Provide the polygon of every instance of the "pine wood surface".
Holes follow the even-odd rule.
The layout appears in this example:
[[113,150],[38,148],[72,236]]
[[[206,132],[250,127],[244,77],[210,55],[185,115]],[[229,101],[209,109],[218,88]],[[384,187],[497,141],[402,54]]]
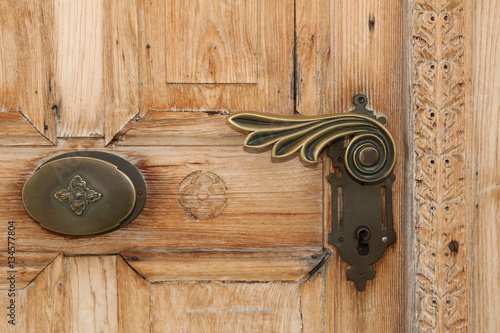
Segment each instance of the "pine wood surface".
[[[87,315],[90,330],[137,331],[137,326],[161,328],[166,318],[196,318],[189,328],[217,331],[243,329],[239,320],[248,320],[247,329],[260,329],[263,321],[273,330],[299,330],[302,321],[304,332],[412,331],[423,332],[486,332],[498,330],[498,273],[496,236],[497,132],[497,40],[498,9],[495,1],[416,1],[412,3],[381,1],[232,1],[66,1],[62,0],[10,1],[0,3],[0,104],[1,216],[18,221],[20,261],[26,251],[41,251],[29,254],[19,283],[32,283],[18,292],[18,332],[69,330],[60,318],[69,318],[65,324],[86,327],[80,313]],[[242,135],[225,125],[224,113],[247,110],[306,115],[345,112],[352,109],[352,95],[365,92],[370,100],[368,107],[385,116],[399,146],[393,207],[398,240],[375,266],[377,275],[360,294],[345,277],[346,265],[335,252],[324,266],[304,283],[272,283],[242,284],[171,282],[151,285],[136,274],[121,257],[86,258],[57,256],[47,268],[38,273],[49,260],[42,251],[95,254],[113,254],[128,250],[153,258],[175,252],[203,250],[246,253],[286,251],[323,253],[329,228],[329,184],[321,181],[330,171],[329,161],[315,168],[306,168],[295,159],[274,163],[267,152],[246,151],[241,147]],[[19,200],[22,184],[43,161],[59,153],[80,149],[104,150],[117,153],[137,165],[146,178],[151,197],[139,219],[122,230],[98,237],[68,238],[45,231],[26,215]],[[228,203],[219,216],[207,221],[194,221],[179,207],[179,185],[192,171],[214,172],[227,184]],[[301,276],[317,262],[299,256],[279,258],[283,276]],[[174,313],[165,314],[161,305],[175,303],[174,299],[159,299],[162,294],[182,299],[195,293],[209,295],[201,310],[188,301]],[[128,261],[150,277],[175,278],[153,270],[156,260]],[[134,300],[143,305],[155,298],[155,304],[140,310],[137,323],[127,322]],[[252,261],[251,273],[266,279],[263,268],[277,263]],[[198,265],[191,271],[221,279],[225,273],[238,277],[234,270],[201,272]],[[255,302],[238,298],[234,291],[265,293]],[[288,305],[280,308],[269,298],[278,295]],[[459,241],[458,253],[451,253],[448,246],[451,240]],[[106,295],[106,304],[92,298],[92,292]],[[269,312],[237,306],[247,302],[262,310],[266,305]],[[94,139],[56,139],[62,137],[99,137]],[[2,331],[12,330],[4,321],[0,321]],[[412,83],[409,97],[406,92],[408,81]],[[1,293],[0,305],[9,300]],[[107,310],[96,314],[90,307]],[[215,307],[233,302],[235,307]],[[477,216],[471,215],[477,202]],[[285,312],[291,320],[276,313]]]
[[[5,263],[4,269],[0,271],[0,290],[8,290],[10,287],[10,281],[7,279],[12,275],[9,272],[15,271],[16,279],[16,287],[19,289],[23,289],[33,280],[37,277],[39,273],[55,259],[60,254],[52,252],[17,252],[15,253],[0,253],[0,259],[2,263]],[[9,261],[15,261],[15,263],[12,270],[8,264],[10,256],[16,259]]]
[[[0,35],[0,94],[0,111],[21,111],[35,129],[52,142],[57,142],[56,116],[52,107],[55,103],[54,84],[54,60],[55,54],[53,46],[54,42],[53,19],[54,1],[50,0],[32,1],[12,1],[8,0],[0,3],[1,16],[0,21],[1,30]],[[36,141],[29,140],[29,134],[25,140],[13,139],[14,142],[28,144],[41,144]],[[4,144],[4,123],[3,120],[0,124],[0,142]],[[40,142],[44,141],[40,138]]]
[[[143,112],[152,109],[181,110],[263,111],[284,114],[293,114],[293,50],[294,42],[293,1],[288,0],[270,1],[253,1],[239,0],[231,3],[211,1],[141,1],[140,30],[140,72],[143,79],[141,90]],[[178,39],[176,32],[183,35],[182,41]],[[172,48],[172,44],[186,46]],[[193,13],[201,13],[193,19]],[[239,50],[235,53],[231,53],[234,48]],[[225,27],[231,23],[231,30]]]
[[149,282],[166,281],[247,281],[251,282],[260,281],[294,281],[299,282],[309,278],[309,274],[325,257],[326,253],[319,253],[312,251],[301,251],[287,252],[283,251],[269,252],[206,252],[164,253],[127,251],[120,253],[130,266]]
[[53,143],[44,136],[36,129],[34,128],[32,123],[19,111],[12,111],[8,112],[0,112],[0,146],[18,146],[31,145],[35,146],[44,145],[53,145]]
[[[21,201],[21,192],[23,184],[38,166],[44,161],[63,152],[82,149],[93,150],[102,150],[103,140],[60,140],[58,147],[36,148],[24,147],[14,150],[4,147],[0,153],[4,159],[2,163],[1,183],[5,185],[1,194],[0,215],[17,222],[18,251],[63,252],[67,254],[105,254],[118,253],[126,250],[187,251],[231,250],[242,251],[287,250],[304,250],[321,251],[323,229],[322,225],[321,166],[309,168],[303,166],[295,159],[275,164],[268,154],[250,154],[244,151],[241,146],[227,147],[192,146],[191,148],[175,146],[155,147],[118,147],[105,150],[122,156],[137,166],[144,176],[148,192],[148,200],[141,215],[129,226],[108,234],[91,237],[70,237],[58,235],[44,229],[27,215]],[[206,220],[197,220],[185,214],[179,205],[179,184],[190,174],[201,170],[213,172],[222,178],[227,188],[225,208],[218,217]],[[1,245],[5,251],[6,243]]]
[[[467,91],[469,82],[467,67],[471,62],[468,46],[471,42],[467,22],[470,12],[467,1],[424,1],[413,3],[412,36],[412,79],[414,179],[414,240],[411,254],[415,265],[411,267],[409,284],[416,296],[414,305],[415,313],[410,328],[422,332],[474,332],[472,325],[472,308],[481,304],[474,304],[472,292],[472,220],[473,198],[471,194],[472,181],[470,169],[471,164],[468,98]],[[449,244],[454,241],[459,245],[458,251],[451,251]]]
[[[346,280],[345,272],[348,267],[340,258],[335,248],[331,247],[333,254],[325,268],[323,283],[317,283],[317,302],[321,303],[324,296],[325,318],[321,319],[318,313],[316,320],[325,320],[326,332],[404,332],[406,313],[405,298],[413,296],[406,294],[405,279],[406,262],[405,255],[408,212],[405,206],[406,197],[405,176],[407,118],[409,114],[405,89],[407,61],[405,55],[406,40],[403,33],[406,16],[404,2],[368,1],[357,2],[349,1],[318,1],[297,1],[297,83],[296,90],[297,111],[302,115],[341,113],[353,110],[353,96],[360,93],[366,94],[369,100],[367,108],[374,110],[376,114],[387,116],[387,127],[394,136],[398,147],[397,163],[395,171],[396,179],[393,189],[393,218],[398,241],[387,249],[382,259],[374,265],[376,272],[375,279],[368,281],[365,292],[358,292],[351,281]],[[331,171],[329,158],[324,160],[325,231],[330,231],[331,211],[330,185],[325,178]]]
[[466,175],[472,179],[476,178],[476,200],[468,203],[469,209],[476,210],[471,219],[474,237],[473,242],[474,247],[472,265],[474,269],[472,282],[473,296],[473,325],[469,332],[500,332],[500,318],[498,314],[500,310],[500,262],[498,258],[500,253],[500,246],[497,240],[500,231],[500,227],[498,223],[500,214],[498,200],[500,193],[498,185],[500,181],[499,158],[500,97],[498,93],[500,86],[500,54],[498,50],[500,43],[500,33],[497,28],[500,18],[500,4],[496,1],[489,1],[472,2],[472,15],[471,35],[467,45],[472,49],[468,54],[471,58],[472,96],[470,104],[469,119],[471,123],[473,155],[472,153],[473,173]]

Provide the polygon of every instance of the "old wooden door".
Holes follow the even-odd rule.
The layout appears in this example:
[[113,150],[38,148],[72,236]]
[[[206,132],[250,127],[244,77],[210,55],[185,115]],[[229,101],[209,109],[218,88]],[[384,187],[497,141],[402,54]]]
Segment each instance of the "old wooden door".
[[[496,164],[495,147],[483,150],[495,135],[498,121],[489,122],[488,115],[498,105],[494,87],[498,86],[494,47],[481,56],[483,45],[495,45],[500,39],[495,29],[496,0],[472,3],[465,0],[365,1],[291,0],[5,0],[0,2],[0,213],[1,262],[0,327],[5,332],[443,332],[494,332],[500,330],[494,309],[499,309],[496,274],[500,264],[489,260],[491,251],[498,255],[498,244],[488,237],[496,233],[494,204],[487,197],[498,189],[497,172],[481,172]],[[273,161],[268,153],[242,149],[244,136],[226,123],[226,115],[239,111],[258,111],[284,115],[312,115],[347,112],[353,108],[352,97],[360,92],[369,96],[368,107],[384,117],[399,147],[394,194],[394,221],[398,239],[375,266],[377,273],[364,292],[358,292],[344,274],[347,267],[325,237],[330,229],[329,160],[325,156],[317,166],[304,166],[299,160]],[[39,165],[60,153],[94,149],[116,154],[135,164],[146,180],[148,198],[142,214],[126,228],[99,236],[69,237],[46,231],[23,210],[21,187]],[[472,121],[472,100],[480,117]],[[490,273],[481,272],[481,265],[493,266]],[[476,128],[483,126],[485,135],[478,135]],[[472,258],[478,262],[472,275]],[[483,163],[470,162],[473,155]],[[475,249],[470,245],[475,231]],[[485,303],[491,311],[480,311]]]

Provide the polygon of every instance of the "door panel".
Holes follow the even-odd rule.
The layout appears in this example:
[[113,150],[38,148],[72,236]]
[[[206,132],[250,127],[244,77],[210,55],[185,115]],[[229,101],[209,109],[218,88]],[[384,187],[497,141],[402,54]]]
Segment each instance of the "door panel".
[[[274,162],[269,153],[242,149],[243,135],[228,126],[225,120],[229,113],[248,110],[290,115],[296,112],[305,115],[346,112],[352,109],[352,96],[360,92],[369,95],[369,107],[388,118],[388,126],[399,146],[403,146],[404,109],[403,4],[370,1],[360,4],[348,2],[278,0],[188,1],[93,1],[43,0],[39,6],[27,1],[3,8],[14,16],[29,17],[36,23],[2,17],[0,43],[15,52],[0,54],[2,65],[0,75],[0,146],[1,166],[0,216],[16,222],[16,241],[19,269],[30,273],[18,282],[18,318],[29,332],[42,327],[48,331],[177,331],[352,332],[360,330],[399,331],[405,315],[403,280],[405,275],[404,244],[400,229],[404,214],[404,152],[399,153],[394,211],[398,242],[387,250],[386,256],[376,265],[377,276],[361,294],[345,276],[346,265],[326,241],[330,226],[330,192],[326,177],[332,170],[329,158],[314,166],[305,166],[294,158]],[[136,221],[112,233],[88,237],[67,237],[44,230],[25,213],[21,202],[22,185],[40,164],[59,153],[82,150],[103,150],[122,156],[138,167],[147,182],[148,198],[145,208]],[[25,80],[11,69],[12,65],[26,71],[41,88],[33,93],[33,83],[12,84],[11,79]],[[210,202],[199,199],[200,189],[208,189],[208,183],[218,186]],[[44,15],[28,15],[33,11]]]

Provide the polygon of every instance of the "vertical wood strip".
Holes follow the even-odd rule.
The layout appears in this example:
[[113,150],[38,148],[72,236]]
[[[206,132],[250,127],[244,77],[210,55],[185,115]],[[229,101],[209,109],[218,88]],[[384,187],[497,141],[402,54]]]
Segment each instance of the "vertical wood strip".
[[472,177],[477,176],[477,216],[471,220],[474,230],[474,278],[473,282],[474,294],[474,325],[470,332],[500,332],[500,261],[498,257],[500,250],[500,243],[498,239],[500,233],[498,199],[500,195],[500,156],[499,152],[500,144],[499,134],[500,127],[500,33],[498,26],[500,19],[500,2],[495,0],[473,1],[472,30],[471,41],[465,45],[471,46],[472,52],[472,84],[474,92],[472,100],[470,114],[474,116],[473,128],[474,139],[473,144],[474,150],[473,159],[475,166]]
[[1,1],[0,6],[1,20],[0,45],[2,51],[0,55],[0,111],[20,111],[37,131],[53,143],[56,143],[56,119],[52,107],[54,103],[53,81],[54,71],[53,59],[54,55],[53,44],[53,1],[49,0],[36,1],[31,0],[27,1]]
[[106,18],[104,22],[104,86],[106,99],[104,133],[106,144],[110,142],[113,138],[139,111],[139,83],[138,16],[138,7],[137,0],[115,0],[104,2],[104,10]]
[[[471,332],[471,247],[470,202],[471,198],[467,143],[470,134],[466,130],[466,102],[465,57],[465,41],[468,37],[464,32],[467,0],[415,0],[412,9],[412,86],[414,169],[414,224],[415,236],[413,249],[416,265],[416,272],[409,284],[416,284],[414,327],[409,330],[419,332]],[[450,252],[449,243],[455,240],[459,246],[458,252]]]
[[[361,2],[343,1],[298,1],[297,5],[297,110],[304,115],[310,115],[346,112],[353,109],[353,95],[360,93],[367,94],[370,108],[387,117],[387,127],[394,135],[398,147],[403,147],[406,110],[404,85],[406,80],[404,67],[406,63],[405,52],[406,45],[402,32],[405,15],[403,2],[369,0]],[[405,157],[404,150],[400,148],[395,172],[398,177],[393,189],[394,198],[393,209],[395,228],[398,235],[398,241],[386,250],[384,257],[374,265],[377,273],[375,279],[368,282],[366,291],[358,292],[353,283],[346,278],[347,265],[340,258],[336,249],[332,248],[333,254],[326,273],[326,318],[327,332],[395,332],[403,327],[406,313],[404,281],[405,273],[405,238],[403,233],[405,217],[404,200],[405,191],[404,178]],[[327,195],[325,199],[325,235],[329,232],[331,202]],[[325,179],[324,191],[330,191],[330,186]]]
[[65,284],[64,317],[62,321],[67,325],[63,331],[68,332],[78,331],[79,332],[118,332],[117,287],[117,279],[116,256],[84,256],[82,257],[69,257],[65,258],[65,267],[66,280]]
[[61,332],[65,331],[65,324],[63,320],[63,313],[68,310],[64,306],[64,292],[66,287],[64,281],[63,256],[61,255],[54,259],[50,265],[41,273],[37,277],[27,288],[28,302],[27,315],[28,313],[28,323],[29,329],[25,332]]
[[58,137],[103,137],[104,109],[104,73],[103,69],[104,63],[104,42],[103,38],[104,12],[104,1],[98,0],[55,0],[54,17],[54,37],[56,48],[55,52],[56,58],[55,65],[57,101],[56,106],[60,122],[58,130]]
[[122,257],[117,257],[117,281],[118,299],[118,324],[120,333],[150,332],[150,287],[149,283],[137,274],[126,262]]
[[302,319],[303,333],[325,333],[329,332],[327,328],[326,317],[326,302],[331,302],[331,299],[327,299],[325,294],[326,280],[326,267],[324,266],[300,286],[301,298],[301,315]]

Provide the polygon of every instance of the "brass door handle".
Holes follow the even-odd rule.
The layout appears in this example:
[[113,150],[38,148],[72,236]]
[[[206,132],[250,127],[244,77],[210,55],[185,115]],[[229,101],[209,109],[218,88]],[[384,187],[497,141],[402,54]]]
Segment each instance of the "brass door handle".
[[272,158],[283,158],[298,152],[301,160],[307,163],[317,163],[321,152],[328,146],[327,155],[331,157],[337,172],[329,175],[332,193],[332,229],[329,234],[329,243],[337,247],[342,258],[351,265],[347,272],[348,279],[354,281],[358,290],[364,290],[368,279],[374,279],[375,271],[371,265],[381,258],[386,248],[396,240],[392,219],[392,184],[395,178],[392,172],[396,161],[396,146],[393,137],[383,125],[385,121],[384,117],[377,118],[372,111],[366,109],[367,99],[366,95],[356,95],[353,100],[357,108],[347,113],[323,116],[301,117],[283,117],[262,113],[250,112],[234,114],[228,117],[228,122],[235,127],[249,133],[244,142],[244,147],[257,148],[272,146]]

